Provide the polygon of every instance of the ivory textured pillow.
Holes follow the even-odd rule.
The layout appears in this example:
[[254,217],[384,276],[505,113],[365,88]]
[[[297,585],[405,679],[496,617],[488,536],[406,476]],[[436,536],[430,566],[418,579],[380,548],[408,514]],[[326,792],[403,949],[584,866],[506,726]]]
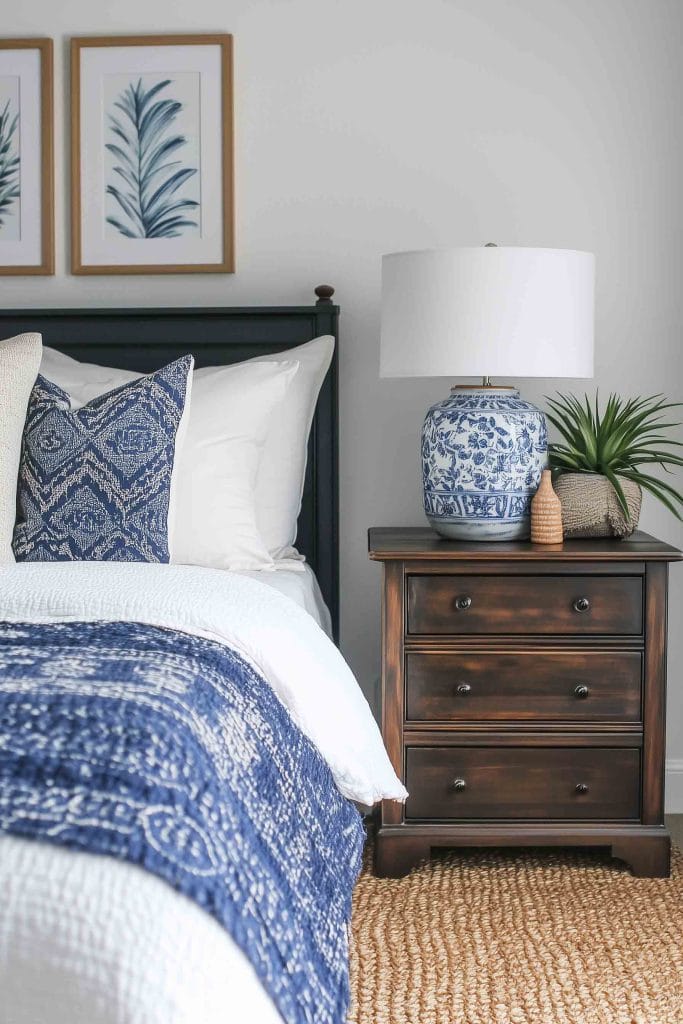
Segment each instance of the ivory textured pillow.
[[14,561],[11,544],[16,514],[17,481],[23,431],[29,399],[40,366],[42,345],[40,334],[23,334],[0,343],[0,565]]

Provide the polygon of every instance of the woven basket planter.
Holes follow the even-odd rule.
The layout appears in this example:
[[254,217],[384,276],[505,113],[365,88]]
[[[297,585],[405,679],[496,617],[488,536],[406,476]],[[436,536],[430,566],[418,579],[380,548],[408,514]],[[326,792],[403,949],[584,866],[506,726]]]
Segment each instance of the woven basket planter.
[[628,537],[637,527],[641,508],[642,494],[641,488],[631,480],[619,477],[630,514],[629,521],[625,518],[613,486],[605,476],[597,474],[567,473],[559,476],[554,482],[554,489],[561,502],[564,538],[608,537]]

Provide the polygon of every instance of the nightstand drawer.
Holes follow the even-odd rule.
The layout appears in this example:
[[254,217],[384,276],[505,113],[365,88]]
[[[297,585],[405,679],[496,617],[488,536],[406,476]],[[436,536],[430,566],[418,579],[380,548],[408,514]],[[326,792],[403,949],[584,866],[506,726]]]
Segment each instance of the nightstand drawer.
[[405,809],[406,819],[451,819],[638,820],[640,813],[640,750],[636,748],[520,747],[409,747],[406,752],[406,786],[410,794]]
[[555,635],[641,635],[643,626],[642,578],[637,576],[482,576],[449,575],[410,575],[407,580],[407,629],[409,634],[436,634],[467,635],[480,634]]
[[533,652],[408,653],[406,657],[406,719],[410,721],[515,721],[637,722],[641,721],[641,687],[642,657],[639,651],[539,651]]

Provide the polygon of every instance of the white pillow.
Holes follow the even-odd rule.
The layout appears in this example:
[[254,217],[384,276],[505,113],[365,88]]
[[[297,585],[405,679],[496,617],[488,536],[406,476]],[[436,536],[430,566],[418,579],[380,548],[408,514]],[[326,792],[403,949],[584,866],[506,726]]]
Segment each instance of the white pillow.
[[70,395],[72,408],[79,408],[101,395],[139,378],[141,373],[120,369],[103,367],[95,364],[83,363],[45,345],[42,351],[42,360],[40,366],[41,375],[56,384]]
[[294,361],[243,363],[221,368],[200,378],[196,373],[193,383],[193,397],[185,442],[180,458],[175,526],[171,541],[171,562],[237,570],[273,568],[273,561],[260,535],[256,522],[255,489],[259,464],[273,415],[281,405],[288,387],[297,374],[299,364]]
[[[236,570],[273,568],[273,560],[262,540],[256,523],[255,490],[259,462],[272,417],[283,401],[288,387],[297,374],[298,362],[271,360],[213,368],[211,374],[195,372],[187,431],[174,478],[174,505],[170,549],[172,562]],[[46,347],[40,372],[69,393],[74,407],[140,376],[134,372],[81,363]]]
[[41,334],[27,333],[0,342],[0,565],[14,562],[11,544],[16,517],[17,483],[23,432],[29,398],[39,369],[41,358]]
[[[304,483],[309,433],[319,392],[331,361],[334,349],[334,337],[322,336],[282,353],[282,357],[299,362],[299,369],[286,392],[286,397],[273,417],[265,441],[255,484],[256,521],[265,547],[271,559],[285,559],[297,556],[291,546],[295,541]],[[47,347],[43,351],[42,374],[70,393],[73,403],[85,403],[100,394],[140,376],[134,372],[81,363]],[[211,387],[210,380],[225,370],[262,363],[272,363],[276,356],[259,356],[231,367],[206,367],[195,370],[190,424],[202,400],[203,389]],[[217,465],[216,474],[222,470]]]
[[[275,560],[296,556],[297,552],[291,547],[295,541],[304,485],[309,435],[319,393],[333,356],[335,342],[333,336],[322,336],[285,352],[281,355],[299,361],[299,370],[288,391],[284,402],[273,421],[267,437],[257,477],[256,492],[257,523],[265,544]],[[252,362],[269,357],[256,357]]]

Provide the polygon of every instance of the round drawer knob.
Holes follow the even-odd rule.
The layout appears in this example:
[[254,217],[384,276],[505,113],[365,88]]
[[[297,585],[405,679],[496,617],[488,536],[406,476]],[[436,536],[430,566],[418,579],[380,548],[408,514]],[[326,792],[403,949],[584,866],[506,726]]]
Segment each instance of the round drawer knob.
[[462,696],[466,696],[471,692],[471,688],[470,684],[464,683],[459,683],[456,689],[457,694]]
[[466,610],[470,608],[472,604],[472,598],[467,596],[457,598],[456,603],[456,610]]
[[588,793],[589,789],[588,785],[584,783],[580,783],[575,786],[575,792],[580,795]]
[[466,781],[463,779],[455,779],[453,783],[453,788],[456,792],[460,792],[466,789]]
[[589,688],[583,684],[578,684],[574,690],[574,694],[577,699],[586,699],[589,694]]
[[580,612],[584,612],[590,610],[590,600],[586,597],[578,597],[573,603],[573,607],[575,611]]

